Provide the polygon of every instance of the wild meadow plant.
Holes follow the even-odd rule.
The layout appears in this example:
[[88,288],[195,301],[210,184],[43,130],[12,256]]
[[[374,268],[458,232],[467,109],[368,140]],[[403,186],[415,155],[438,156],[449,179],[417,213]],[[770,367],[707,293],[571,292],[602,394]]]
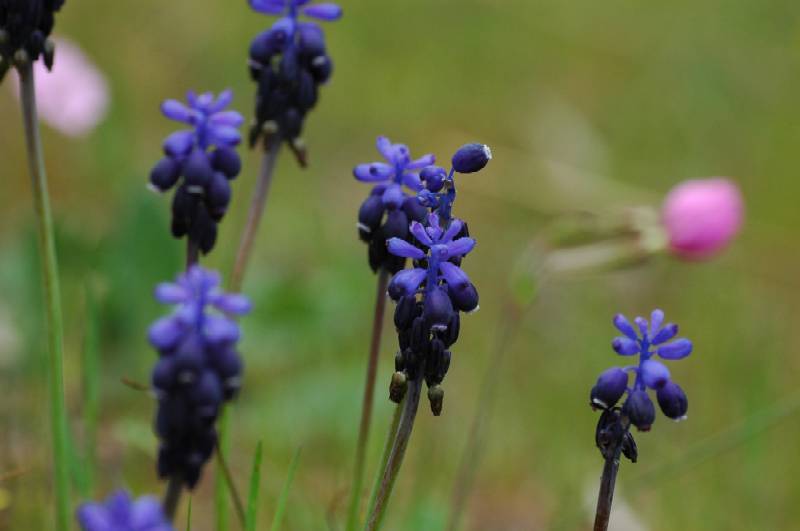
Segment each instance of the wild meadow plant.
[[166,516],[158,499],[153,496],[144,496],[134,501],[126,491],[118,491],[111,495],[102,503],[89,502],[83,505],[78,509],[77,518],[82,531],[172,531],[174,528]]

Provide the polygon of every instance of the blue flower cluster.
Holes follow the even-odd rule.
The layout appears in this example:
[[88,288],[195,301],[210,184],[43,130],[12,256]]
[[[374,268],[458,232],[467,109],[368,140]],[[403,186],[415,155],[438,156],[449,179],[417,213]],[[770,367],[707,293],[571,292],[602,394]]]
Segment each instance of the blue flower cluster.
[[[682,389],[671,380],[669,371],[665,365],[654,359],[656,355],[665,360],[677,360],[688,356],[692,351],[693,346],[690,340],[683,338],[673,340],[678,332],[678,325],[671,323],[664,324],[664,313],[657,309],[652,312],[650,322],[639,316],[634,321],[635,327],[621,314],[614,316],[614,326],[625,335],[613,339],[612,348],[621,356],[640,356],[638,365],[610,368],[601,374],[590,395],[592,406],[608,410],[614,407],[626,392],[628,396],[622,406],[620,413],[641,431],[648,431],[655,419],[655,408],[646,390],[655,390],[658,403],[664,415],[677,421],[685,418],[688,408],[688,400]],[[635,375],[633,386],[628,386],[630,373]]]
[[235,348],[240,336],[239,326],[227,315],[244,315],[250,311],[250,302],[242,295],[221,292],[219,274],[194,265],[189,271],[179,276],[176,283],[162,283],[155,289],[155,297],[160,303],[176,305],[175,311],[152,325],[149,331],[149,341],[160,354],[160,359],[153,369],[152,384],[158,398],[158,409],[156,419],[156,431],[161,440],[157,472],[162,478],[178,476],[192,489],[199,478],[203,464],[208,460],[217,442],[215,423],[221,405],[236,396],[241,382],[242,362]]
[[[454,173],[470,173],[481,170],[491,158],[491,151],[485,145],[471,144],[459,149],[453,159],[453,167],[449,173],[436,166],[424,166],[418,175],[403,171],[399,181],[390,181],[381,197],[401,194],[399,182],[419,191],[418,195],[391,203],[396,211],[404,203],[414,201],[431,211],[420,219],[410,222],[407,236],[393,236],[386,241],[388,253],[400,259],[404,266],[406,258],[412,260],[412,268],[399,270],[393,277],[388,288],[389,295],[397,304],[394,316],[400,349],[395,358],[395,370],[390,387],[390,398],[398,403],[403,398],[408,380],[424,377],[428,388],[428,396],[433,414],[438,416],[442,410],[444,394],[441,384],[450,366],[452,345],[458,340],[461,320],[459,312],[471,312],[478,308],[479,297],[475,287],[460,266],[463,259],[475,247],[476,241],[470,237],[466,223],[450,216],[456,195]],[[384,166],[369,165],[376,170],[357,168],[357,177],[383,173],[396,180],[398,175]]]
[[144,496],[136,500],[132,499],[126,491],[118,491],[107,498],[104,503],[89,502],[81,505],[77,512],[77,519],[82,531],[173,531],[173,527],[166,517],[158,500],[152,496]]
[[309,4],[309,0],[249,0],[250,6],[256,11],[270,15],[283,15],[270,29],[258,35],[251,44],[249,61],[251,77],[258,85],[255,109],[255,120],[250,132],[250,144],[252,148],[262,137],[266,147],[274,136],[286,140],[295,151],[302,165],[305,161],[304,151],[299,139],[306,115],[317,103],[319,86],[327,82],[332,73],[333,64],[326,50],[324,34],[319,24],[297,20],[300,15],[324,21],[334,21],[342,16],[342,9],[334,3]]
[[55,24],[54,14],[63,6],[65,0],[0,0],[0,82],[12,64],[18,64],[37,60],[41,55],[48,69],[52,68],[55,48],[52,42],[48,38]]
[[421,204],[416,195],[424,189],[419,171],[435,163],[435,157],[430,153],[412,161],[409,148],[405,144],[393,143],[383,135],[377,138],[377,149],[386,161],[361,164],[354,168],[353,175],[360,181],[374,184],[370,194],[362,204],[358,214],[358,227],[360,238],[368,244],[368,260],[371,268],[376,272],[382,268],[393,274],[404,267],[405,259],[388,253],[386,242],[392,237],[408,239],[410,221],[424,221],[429,210]]
[[166,100],[161,107],[162,112],[167,118],[186,124],[190,127],[173,133],[164,141],[163,148],[166,155],[153,168],[150,175],[150,187],[156,191],[165,192],[177,185],[172,204],[172,217],[171,230],[176,239],[186,236],[196,243],[203,253],[209,252],[215,244],[217,235],[217,225],[226,212],[231,199],[231,187],[229,182],[241,172],[241,161],[235,149],[241,139],[239,128],[244,120],[238,112],[226,110],[233,97],[232,91],[226,90],[216,97],[209,92],[198,95],[190,91],[187,96],[188,106],[176,100]]

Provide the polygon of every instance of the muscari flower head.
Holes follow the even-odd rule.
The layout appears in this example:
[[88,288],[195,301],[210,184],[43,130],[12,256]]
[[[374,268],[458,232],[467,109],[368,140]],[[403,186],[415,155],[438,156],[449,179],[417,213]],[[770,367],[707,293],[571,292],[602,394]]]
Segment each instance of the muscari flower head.
[[[413,262],[413,268],[397,271],[388,287],[389,296],[397,302],[394,319],[398,334],[400,349],[395,360],[395,371],[390,388],[390,398],[395,401],[401,401],[407,380],[416,377],[421,370],[428,386],[428,396],[434,416],[441,413],[444,391],[440,385],[449,368],[451,357],[450,347],[457,341],[460,330],[460,312],[471,312],[477,310],[479,298],[477,290],[461,267],[462,260],[475,246],[475,240],[470,237],[466,223],[451,216],[456,193],[454,174],[476,172],[483,168],[491,157],[487,147],[479,144],[471,144],[460,149],[454,157],[454,165],[450,172],[435,166],[425,166],[418,176],[414,175],[412,189],[418,189],[417,203],[433,211],[421,220],[415,220],[410,224],[407,236],[396,236],[388,239],[387,248],[390,254],[403,260],[410,258]],[[370,168],[363,167],[361,173],[365,176]]]
[[42,56],[48,69],[52,67],[53,63],[55,47],[49,36],[54,26],[55,20],[54,15],[63,5],[65,0],[0,0],[0,82],[11,65],[22,67]]
[[190,127],[173,133],[164,141],[163,147],[165,155],[153,168],[150,175],[150,186],[154,191],[165,192],[177,185],[173,199],[171,230],[175,238],[187,236],[198,245],[203,254],[209,252],[215,244],[217,235],[217,225],[224,215],[231,200],[231,187],[229,181],[235,178],[241,170],[241,161],[235,149],[241,139],[238,129],[243,122],[243,118],[238,112],[226,110],[233,97],[232,91],[227,90],[215,97],[209,92],[198,95],[191,91],[187,95],[188,105],[175,100],[165,100],[160,109],[167,118],[186,124]]
[[211,455],[217,440],[214,424],[222,403],[234,398],[240,388],[242,361],[235,348],[240,336],[239,326],[228,315],[244,315],[250,311],[250,302],[242,295],[224,293],[220,288],[220,276],[216,273],[194,265],[188,272],[180,275],[175,283],[163,283],[156,287],[155,296],[160,303],[175,305],[175,312],[153,323],[149,331],[149,341],[161,356],[153,370],[152,384],[159,402],[156,420],[156,431],[161,440],[158,468],[161,478],[179,475],[190,489],[197,483],[203,465]]
[[83,531],[172,531],[174,528],[166,517],[159,501],[153,496],[144,496],[134,501],[127,492],[121,490],[111,495],[103,503],[93,502],[86,502],[79,507],[76,514],[79,525]]
[[275,138],[285,140],[294,151],[301,165],[305,165],[305,150],[299,138],[306,115],[317,103],[319,86],[327,82],[331,75],[333,65],[326,49],[324,34],[320,26],[313,22],[299,20],[300,16],[326,21],[333,21],[342,17],[342,9],[334,3],[311,4],[308,0],[249,0],[250,6],[256,11],[264,14],[282,16],[269,30],[257,35],[250,46],[249,61],[251,77],[258,84],[255,109],[255,119],[250,132],[250,144],[252,148],[263,137],[265,146],[271,145]]
[[399,271],[404,267],[405,259],[391,254],[387,252],[386,241],[392,237],[407,238],[410,220],[419,221],[424,220],[428,211],[418,200],[416,194],[423,189],[419,171],[435,162],[435,157],[431,154],[427,154],[417,159],[412,159],[409,148],[405,144],[393,143],[383,135],[377,138],[377,149],[386,161],[360,164],[354,168],[353,173],[357,180],[374,185],[370,194],[360,207],[358,215],[358,228],[361,239],[368,244],[368,258],[370,266],[375,272],[382,268],[392,273]]
[[[648,431],[655,419],[655,408],[647,390],[654,390],[661,410],[668,417],[674,420],[685,419],[688,408],[688,400],[682,389],[671,380],[669,371],[664,364],[656,360],[656,356],[666,360],[677,360],[689,356],[693,347],[690,340],[683,338],[674,339],[678,332],[678,325],[671,323],[664,324],[664,313],[657,309],[652,312],[650,322],[640,316],[636,318],[633,325],[621,314],[614,317],[614,325],[624,335],[613,339],[612,347],[621,356],[639,356],[638,364],[625,367],[615,367],[604,371],[591,391],[590,397],[592,406],[608,410],[616,410],[615,406],[627,392],[627,397],[621,408],[621,414],[641,431]],[[633,386],[629,388],[629,377],[634,374]]]

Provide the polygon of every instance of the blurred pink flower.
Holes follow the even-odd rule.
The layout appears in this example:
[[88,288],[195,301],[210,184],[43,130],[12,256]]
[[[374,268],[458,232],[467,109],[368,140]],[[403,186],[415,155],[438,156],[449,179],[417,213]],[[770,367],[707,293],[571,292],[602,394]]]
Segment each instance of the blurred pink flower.
[[670,251],[681,258],[692,260],[701,260],[710,257],[723,249],[739,231],[744,217],[744,206],[742,196],[737,185],[727,178],[710,178],[708,179],[688,180],[674,187],[665,198],[662,209],[662,222],[667,233]]
[[[37,104],[40,118],[49,125],[64,134],[73,137],[85,136],[95,128],[106,115],[110,99],[108,84],[105,77],[85,54],[78,45],[64,38],[55,37],[56,55],[52,72],[48,72],[41,61],[37,61],[34,66],[35,72]],[[18,83],[9,83],[14,89],[15,95],[19,96]]]

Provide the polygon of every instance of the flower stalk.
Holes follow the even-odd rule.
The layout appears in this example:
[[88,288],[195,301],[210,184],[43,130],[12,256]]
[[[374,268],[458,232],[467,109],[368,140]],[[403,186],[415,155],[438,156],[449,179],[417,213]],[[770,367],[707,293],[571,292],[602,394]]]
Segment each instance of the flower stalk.
[[35,213],[37,221],[37,238],[41,262],[49,356],[48,380],[56,507],[56,530],[68,530],[69,514],[69,486],[67,452],[68,434],[63,381],[63,322],[54,231],[43,152],[38,123],[32,62],[28,61],[19,67],[22,110]]

